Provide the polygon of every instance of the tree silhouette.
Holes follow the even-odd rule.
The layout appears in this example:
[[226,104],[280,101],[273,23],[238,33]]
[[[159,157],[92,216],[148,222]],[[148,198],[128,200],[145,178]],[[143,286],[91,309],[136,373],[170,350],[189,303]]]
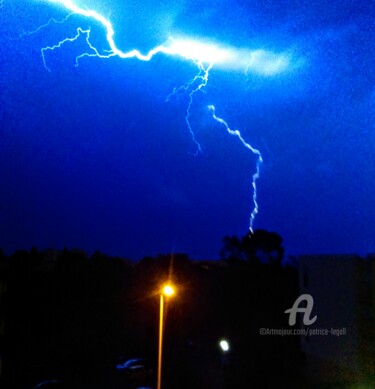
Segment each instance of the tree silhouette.
[[241,239],[235,236],[225,236],[223,239],[223,246],[221,253],[222,258],[230,262],[234,262],[240,260],[245,260],[251,262],[267,263],[280,265],[283,259],[284,253],[284,249],[282,245],[282,239],[280,235],[274,232],[269,232],[265,230],[259,229],[254,232],[250,232],[243,236]]

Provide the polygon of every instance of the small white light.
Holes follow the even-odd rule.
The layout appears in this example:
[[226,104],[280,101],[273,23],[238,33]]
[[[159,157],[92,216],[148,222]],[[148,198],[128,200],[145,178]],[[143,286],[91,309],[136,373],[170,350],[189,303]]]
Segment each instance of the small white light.
[[228,352],[230,348],[229,345],[228,341],[223,339],[224,340],[220,340],[219,345],[223,352]]

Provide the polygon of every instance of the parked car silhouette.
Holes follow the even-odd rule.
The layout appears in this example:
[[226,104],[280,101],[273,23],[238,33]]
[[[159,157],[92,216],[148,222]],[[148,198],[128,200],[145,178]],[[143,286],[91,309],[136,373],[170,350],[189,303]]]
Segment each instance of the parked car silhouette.
[[45,380],[38,383],[34,386],[33,385],[33,389],[64,389],[65,387],[62,381],[60,380]]
[[149,387],[154,379],[154,370],[150,361],[145,358],[135,358],[126,360],[122,357],[120,357],[116,365],[116,369],[119,374],[121,374],[126,382],[138,385],[138,387]]

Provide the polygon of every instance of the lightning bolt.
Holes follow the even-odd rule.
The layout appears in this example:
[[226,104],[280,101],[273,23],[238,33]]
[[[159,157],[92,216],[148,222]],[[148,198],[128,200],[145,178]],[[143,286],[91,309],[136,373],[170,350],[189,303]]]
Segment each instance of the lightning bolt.
[[62,24],[66,22],[74,13],[72,12],[67,15],[67,16],[60,20],[58,20],[54,18],[49,19],[46,23],[40,26],[34,30],[30,31],[23,32],[19,37],[28,36],[32,35],[51,25],[53,23],[58,24]]
[[254,206],[251,213],[250,217],[250,221],[249,228],[250,232],[253,233],[253,226],[255,218],[259,211],[259,208],[257,200],[257,181],[260,176],[260,167],[263,162],[262,154],[259,150],[255,148],[245,141],[241,134],[239,130],[231,130],[226,121],[216,115],[216,110],[213,105],[209,105],[208,108],[210,111],[214,120],[218,122],[219,124],[223,125],[229,134],[238,138],[245,147],[249,150],[255,155],[257,156],[256,168],[256,172],[253,174],[252,179],[253,196],[252,197]]
[[[198,92],[202,92],[208,83],[210,70],[213,66],[224,69],[245,71],[245,73],[251,72],[264,76],[269,76],[283,72],[288,68],[290,60],[289,56],[283,53],[279,54],[262,50],[241,49],[216,45],[208,41],[199,41],[190,39],[170,37],[167,41],[145,53],[135,49],[123,51],[116,46],[114,38],[115,32],[111,22],[95,10],[80,7],[71,0],[45,0],[63,7],[70,13],[61,21],[52,18],[45,24],[34,30],[24,35],[29,35],[37,32],[53,23],[63,23],[72,15],[78,15],[95,21],[105,29],[106,42],[110,48],[100,51],[91,43],[90,38],[91,29],[78,27],[74,36],[67,38],[51,46],[47,46],[41,49],[41,53],[44,66],[47,70],[51,71],[47,64],[46,54],[83,37],[87,45],[87,51],[77,56],[75,60],[75,66],[79,66],[79,61],[85,57],[96,57],[106,59],[116,56],[124,59],[135,58],[141,61],[149,61],[157,54],[176,56],[192,62],[197,66],[198,72],[196,76],[184,85],[176,89],[167,97],[167,102],[173,96],[181,92],[188,94],[189,98],[186,112],[185,121],[196,148],[195,156],[202,152],[202,148],[195,135],[190,122],[190,115],[195,96]],[[256,170],[252,177],[253,199],[253,208],[251,212],[249,228],[252,233],[255,218],[259,211],[257,196],[257,181],[260,176],[260,167],[263,162],[261,152],[246,142],[238,130],[232,130],[224,120],[217,116],[214,105],[208,106],[214,120],[225,127],[226,131],[231,135],[236,137],[241,141],[242,145],[252,152],[257,157]]]
[[[76,14],[94,20],[103,26],[106,32],[106,40],[110,48],[101,54],[90,42],[90,30],[77,29],[77,33],[74,37],[66,39],[53,46],[48,46],[42,49],[42,57],[49,50],[53,50],[60,47],[67,42],[72,42],[76,40],[84,33],[90,52],[86,52],[76,57],[76,66],[80,58],[89,57],[109,58],[115,56],[125,59],[132,58],[136,58],[142,61],[150,61],[156,54],[162,54],[180,57],[194,62],[201,71],[213,66],[231,69],[233,70],[240,69],[264,75],[272,75],[277,74],[283,71],[288,67],[290,60],[289,56],[285,54],[277,54],[261,50],[252,50],[229,47],[218,46],[208,41],[204,42],[183,38],[178,38],[171,37],[164,43],[143,54],[139,50],[133,49],[126,52],[119,49],[116,45],[114,39],[115,34],[114,29],[110,21],[94,10],[81,8],[75,4],[70,0],[45,0],[60,5],[67,9],[70,13],[67,18],[72,14]],[[47,26],[50,22],[41,27]]]
[[193,141],[197,145],[197,149],[194,155],[196,156],[200,153],[202,153],[202,149],[200,143],[197,141],[189,119],[190,117],[190,113],[193,102],[194,95],[199,91],[201,91],[207,84],[209,75],[209,71],[212,65],[211,65],[206,68],[203,67],[203,65],[200,65],[200,73],[188,84],[192,85],[196,80],[200,80],[200,82],[196,88],[192,89],[189,95],[189,101],[186,113],[185,120]]
[[196,139],[195,134],[192,128],[190,121],[190,114],[191,110],[194,100],[194,96],[197,92],[202,91],[207,84],[209,76],[209,72],[212,67],[212,64],[205,66],[200,63],[196,63],[199,68],[199,73],[192,79],[187,83],[176,89],[167,97],[166,101],[169,101],[171,97],[175,95],[181,91],[188,93],[189,98],[188,105],[186,111],[185,120],[193,141],[197,147],[195,153],[192,155],[196,156],[200,153],[202,153],[202,149],[200,143]]
[[42,49],[42,55],[44,59],[44,53],[48,50],[53,50],[60,47],[67,42],[72,42],[78,39],[81,34],[86,35],[86,40],[91,51],[90,53],[84,53],[76,57],[76,65],[78,65],[78,60],[86,56],[91,57],[108,58],[117,56],[123,59],[136,58],[142,61],[149,61],[157,54],[162,53],[168,55],[179,56],[194,62],[199,66],[203,64],[225,61],[230,55],[229,50],[218,48],[210,45],[188,40],[169,38],[167,43],[158,46],[152,49],[147,54],[142,54],[139,50],[133,49],[129,51],[125,52],[119,49],[116,45],[114,39],[115,32],[110,21],[100,14],[93,10],[81,8],[69,0],[48,0],[49,2],[63,5],[67,9],[72,13],[96,20],[106,29],[106,39],[110,48],[105,54],[101,53],[92,46],[90,42],[90,29],[87,30],[77,29],[77,33],[74,37],[66,39],[53,46],[48,46]]

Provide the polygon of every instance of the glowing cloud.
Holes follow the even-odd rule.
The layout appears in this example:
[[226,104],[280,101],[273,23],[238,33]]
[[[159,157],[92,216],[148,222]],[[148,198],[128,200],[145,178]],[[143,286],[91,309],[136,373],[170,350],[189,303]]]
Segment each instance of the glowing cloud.
[[164,53],[173,55],[177,55],[187,59],[192,60],[200,64],[209,64],[218,68],[251,72],[266,76],[270,76],[285,71],[289,65],[290,59],[286,54],[277,54],[269,51],[261,50],[238,49],[233,47],[222,47],[209,42],[186,39],[178,39],[170,38],[170,43],[165,46]]
[[168,44],[166,50],[168,54],[180,56],[189,60],[192,60],[198,63],[205,64],[215,64],[215,65],[228,63],[233,60],[233,52],[229,49],[222,48],[213,44],[187,39],[178,39],[170,38],[170,44]]

